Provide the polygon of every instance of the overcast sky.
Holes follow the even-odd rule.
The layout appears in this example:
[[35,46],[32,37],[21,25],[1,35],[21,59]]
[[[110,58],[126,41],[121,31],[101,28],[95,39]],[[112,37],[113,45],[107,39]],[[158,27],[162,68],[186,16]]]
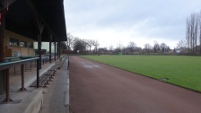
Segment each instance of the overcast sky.
[[191,13],[196,12],[200,12],[201,8],[201,0],[64,0],[67,29],[67,32],[82,39],[91,39],[96,40],[100,43],[100,47],[107,47],[111,46],[116,47],[119,43],[126,47],[130,41],[135,42],[138,46],[143,48],[146,43],[153,45],[155,40],[159,43],[163,42],[172,48],[176,47],[177,42],[181,40],[185,40],[186,26],[186,18],[190,16]]

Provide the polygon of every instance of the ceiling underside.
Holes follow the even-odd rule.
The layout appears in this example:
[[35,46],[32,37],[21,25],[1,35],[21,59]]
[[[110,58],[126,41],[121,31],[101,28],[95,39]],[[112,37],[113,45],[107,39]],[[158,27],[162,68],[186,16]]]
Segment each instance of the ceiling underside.
[[[46,41],[49,42],[50,40],[50,35],[48,34],[52,34],[53,38],[52,36],[53,41],[66,41],[67,39],[66,32],[66,28],[64,11],[63,0],[15,0],[11,0],[12,2],[9,6],[6,15],[5,24],[5,28],[10,31],[29,37],[34,40],[38,40],[38,34],[39,34],[37,25],[38,21],[36,20],[39,20],[40,25],[43,26],[42,34],[42,41]],[[0,7],[6,7],[5,5],[3,6],[0,2]],[[29,3],[31,3],[31,8]],[[0,9],[4,9],[2,8],[0,8]]]

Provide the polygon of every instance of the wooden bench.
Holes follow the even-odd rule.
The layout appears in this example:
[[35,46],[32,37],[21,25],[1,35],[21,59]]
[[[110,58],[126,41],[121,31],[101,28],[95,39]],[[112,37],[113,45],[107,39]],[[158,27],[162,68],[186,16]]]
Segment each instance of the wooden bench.
[[57,69],[57,65],[53,65],[48,71],[52,72],[53,75],[55,75]]
[[[64,56],[60,59],[60,61],[58,62],[57,66],[58,65],[58,69],[61,69],[62,66],[63,66],[63,64],[65,63],[65,61],[67,59],[69,60],[69,58],[67,56]],[[63,58],[63,57],[65,57]],[[63,59],[63,60],[62,60]],[[67,68],[68,68],[68,67]]]
[[[41,76],[40,75],[39,82],[39,87],[45,87],[49,84],[49,80],[50,82],[51,80],[55,74],[57,69],[57,65],[53,65],[50,69]],[[36,82],[32,83],[31,87],[36,87],[37,86],[37,82],[35,81]]]
[[[40,76],[39,81],[39,87],[46,87],[49,83],[50,78],[51,80],[51,75],[46,74],[42,74],[44,75]],[[32,87],[36,87],[37,86],[37,82],[36,81],[32,83],[31,86]]]
[[39,84],[40,87],[46,87],[49,83],[50,77],[52,76],[45,74],[43,74],[43,75],[39,81],[40,81]]
[[57,69],[61,69],[62,65],[62,64],[61,60],[57,65]]
[[55,76],[55,71],[50,71],[48,70],[45,74],[45,75],[50,76],[49,80],[50,82],[52,78],[53,79],[54,74]]
[[[40,75],[39,82],[39,87],[45,87],[49,84],[49,80],[50,82],[51,80],[55,74],[57,69],[57,65],[53,65],[50,69],[41,76]],[[37,86],[37,82],[36,81],[32,83],[31,87],[36,87]]]

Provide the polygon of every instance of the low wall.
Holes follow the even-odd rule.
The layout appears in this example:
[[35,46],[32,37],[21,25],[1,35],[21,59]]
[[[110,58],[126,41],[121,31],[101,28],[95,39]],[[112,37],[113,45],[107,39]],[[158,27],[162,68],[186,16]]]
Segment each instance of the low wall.
[[43,102],[43,88],[38,88],[40,89],[35,89],[26,97],[13,109],[12,108],[12,112],[10,113],[39,113],[40,109],[42,108]]

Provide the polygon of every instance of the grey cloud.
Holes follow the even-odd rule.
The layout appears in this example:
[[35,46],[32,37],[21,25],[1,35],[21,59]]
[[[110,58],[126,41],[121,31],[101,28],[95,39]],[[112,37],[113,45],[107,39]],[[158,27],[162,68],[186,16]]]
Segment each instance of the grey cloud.
[[[113,29],[118,31],[126,31],[130,30],[149,37],[166,38],[173,40],[178,40],[185,39],[185,22],[187,17],[193,12],[197,12],[201,10],[201,0],[122,0],[124,1],[116,0],[66,0],[66,10],[67,26],[69,31],[83,32],[105,29]],[[145,24],[141,24],[145,21]]]

